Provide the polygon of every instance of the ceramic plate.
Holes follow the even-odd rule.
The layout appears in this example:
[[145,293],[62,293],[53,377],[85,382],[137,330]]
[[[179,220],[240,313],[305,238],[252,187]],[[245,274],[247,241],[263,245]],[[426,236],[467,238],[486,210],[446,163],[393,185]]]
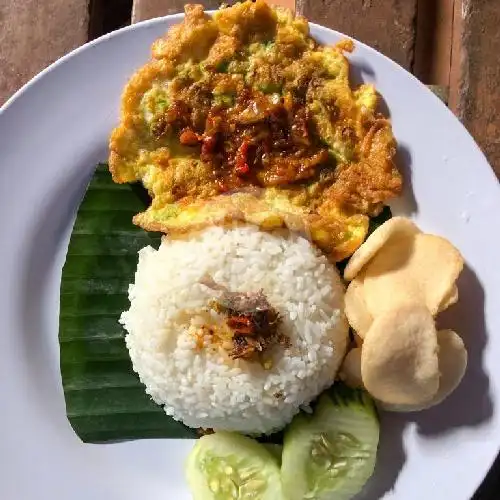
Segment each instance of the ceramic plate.
[[[82,444],[67,422],[58,361],[58,313],[60,276],[74,215],[96,162],[107,159],[107,137],[117,120],[121,90],[130,75],[149,58],[150,44],[182,16],[170,16],[120,30],[74,51],[37,76],[4,106],[0,113],[0,211],[2,223],[0,274],[2,282],[0,293],[0,385],[2,404],[0,414],[0,439],[3,461],[0,470],[0,497],[7,499],[37,500],[52,499],[92,500],[167,499],[185,500],[190,497],[183,477],[183,460],[193,444],[186,440],[148,440],[102,445]],[[410,215],[424,229],[448,237],[462,252],[468,264],[460,279],[460,302],[442,317],[440,323],[454,327],[464,337],[470,357],[468,372],[459,389],[442,405],[417,415],[382,414],[381,444],[376,472],[362,497],[419,500],[424,498],[468,500],[484,478],[498,451],[500,442],[500,315],[499,237],[500,191],[496,178],[474,141],[446,107],[410,74],[371,48],[359,43],[351,57],[354,80],[372,81],[383,95],[399,145],[399,163],[406,177],[406,194],[393,208],[395,213]],[[333,43],[343,35],[314,25],[311,32],[322,43]]]

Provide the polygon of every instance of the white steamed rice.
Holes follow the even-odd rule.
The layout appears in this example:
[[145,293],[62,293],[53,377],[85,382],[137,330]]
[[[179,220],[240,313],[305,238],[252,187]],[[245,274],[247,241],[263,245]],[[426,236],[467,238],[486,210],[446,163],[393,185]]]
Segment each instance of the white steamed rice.
[[[250,226],[231,229],[210,228],[181,240],[165,239],[158,250],[148,247],[140,250],[135,282],[129,289],[130,309],[123,313],[120,320],[127,330],[126,341],[134,368],[154,401],[163,406],[167,414],[189,426],[229,430],[255,434],[272,432],[285,426],[298,411],[332,383],[346,350],[348,328],[343,311],[343,286],[335,267],[303,237],[282,231],[264,232]],[[204,348],[198,350],[191,330],[206,319],[207,304],[214,296],[214,291],[199,283],[206,274],[232,291],[256,292],[262,289],[271,305],[278,310],[283,320],[280,328],[291,340],[291,348],[275,347],[271,369],[266,369],[257,362],[230,359],[219,352]]]

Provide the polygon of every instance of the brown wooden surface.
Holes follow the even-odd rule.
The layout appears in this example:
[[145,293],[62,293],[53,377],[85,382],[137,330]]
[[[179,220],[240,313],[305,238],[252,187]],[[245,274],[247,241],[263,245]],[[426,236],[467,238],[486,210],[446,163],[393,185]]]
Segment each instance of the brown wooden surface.
[[415,24],[417,0],[296,0],[296,10],[310,20],[342,32],[370,45],[393,59],[407,69],[411,69],[415,40]]
[[131,13],[133,4],[133,0],[90,0],[90,8],[89,10],[90,16],[89,22],[88,37],[90,41],[112,31],[122,28],[129,25],[131,21]]
[[[133,23],[152,18],[183,11],[184,6],[187,2],[180,0],[135,0],[133,3],[132,18]],[[201,0],[194,3],[202,3],[206,8],[217,9],[221,2],[217,0]],[[280,5],[293,9],[296,6],[294,0],[276,0],[269,3]]]
[[[133,3],[132,18],[133,23],[144,20],[184,11],[184,6],[187,2],[180,0],[135,0]],[[192,3],[201,3],[208,9],[217,9],[221,2],[217,0],[198,0]]]
[[0,104],[38,72],[63,55],[87,41],[88,27],[88,0],[0,0]]
[[450,79],[450,105],[479,144],[496,173],[500,178],[500,0],[465,0],[455,7],[455,17],[457,21],[452,69]]
[[416,32],[416,42],[413,69],[413,74],[426,83],[448,87],[452,52],[452,37],[455,0],[418,0],[417,9]]

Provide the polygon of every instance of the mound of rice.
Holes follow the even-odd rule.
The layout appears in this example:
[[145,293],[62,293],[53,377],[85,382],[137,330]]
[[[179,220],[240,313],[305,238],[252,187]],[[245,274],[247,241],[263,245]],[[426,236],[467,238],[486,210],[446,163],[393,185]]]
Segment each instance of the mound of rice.
[[[250,226],[228,229],[215,227],[179,240],[165,239],[158,250],[148,247],[140,250],[135,282],[129,289],[130,309],[122,314],[120,321],[127,330],[126,341],[134,368],[154,401],[163,406],[167,414],[191,427],[238,431],[252,434],[269,433],[285,426],[302,406],[306,406],[323,390],[331,385],[346,350],[348,328],[343,311],[344,289],[336,269],[309,241],[298,235],[282,231],[264,232]],[[215,291],[200,283],[208,275],[232,291],[243,292],[263,291],[271,305],[278,311],[282,319],[280,329],[291,341],[290,347],[277,346],[273,348],[270,366],[253,361],[229,358],[222,350],[200,348],[192,331],[206,319],[208,305]]]

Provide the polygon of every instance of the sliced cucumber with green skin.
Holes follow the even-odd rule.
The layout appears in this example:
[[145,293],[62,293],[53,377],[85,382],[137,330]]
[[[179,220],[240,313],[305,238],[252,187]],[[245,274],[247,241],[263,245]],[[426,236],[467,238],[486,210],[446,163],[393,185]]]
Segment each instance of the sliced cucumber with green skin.
[[296,417],[285,433],[281,472],[284,496],[288,500],[349,500],[361,490],[374,471],[379,437],[379,425],[374,405],[367,393],[360,390],[352,390],[341,384],[336,384],[333,388],[322,394],[312,416],[301,414]]
[[273,443],[262,443],[262,444],[266,449],[276,460],[279,466],[281,465],[282,453],[282,449],[283,449],[282,445]]
[[253,439],[229,432],[217,432],[217,433],[200,437],[186,461],[186,475],[194,500],[282,500],[280,472],[278,461],[264,446]]

